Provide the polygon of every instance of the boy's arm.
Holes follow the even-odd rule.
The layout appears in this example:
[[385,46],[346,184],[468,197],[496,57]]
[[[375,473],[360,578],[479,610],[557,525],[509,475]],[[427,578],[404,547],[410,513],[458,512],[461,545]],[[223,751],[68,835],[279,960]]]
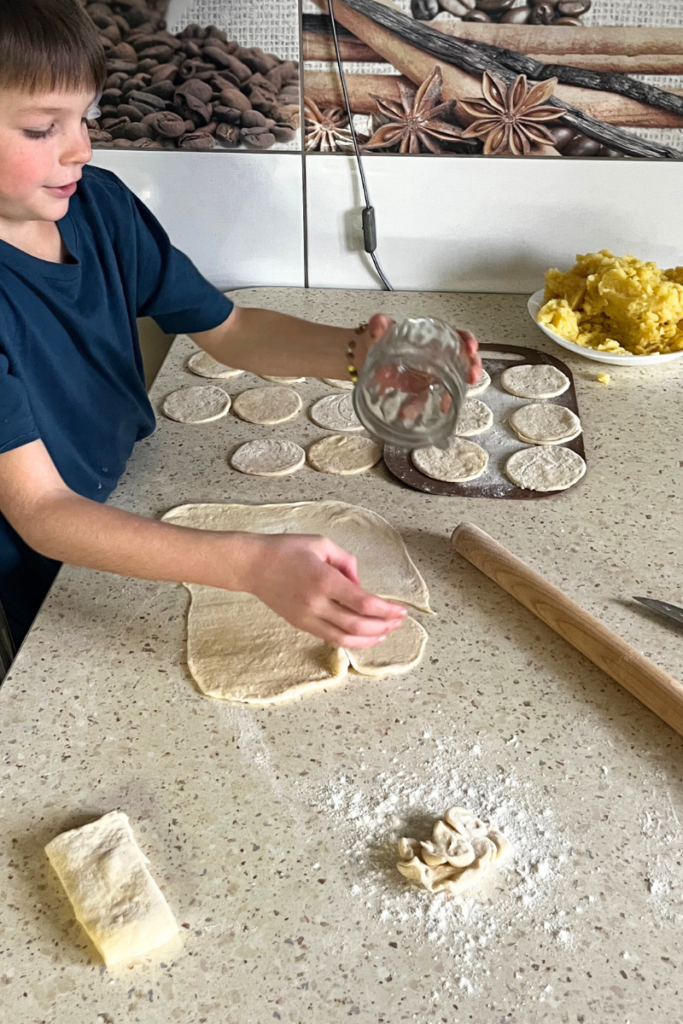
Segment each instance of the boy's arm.
[[220,362],[259,375],[324,377],[338,379],[349,379],[347,349],[351,338],[356,338],[354,358],[356,368],[361,367],[369,346],[382,335],[391,321],[385,316],[378,314],[372,318],[368,327],[361,335],[354,335],[355,327],[343,328],[321,325],[273,311],[240,307],[234,307],[228,318],[220,325],[212,330],[190,335],[195,343]]
[[83,498],[65,485],[42,441],[37,440],[0,455],[0,511],[31,548],[48,557],[71,564],[144,579],[194,583],[252,593],[295,626],[340,647],[369,647],[399,625],[406,611],[399,606],[366,593],[359,584],[354,558],[323,537],[202,531],[159,522]]
[[[383,314],[374,314],[365,330],[357,336],[351,328],[340,328],[321,325],[273,311],[240,307],[234,307],[227,319],[213,330],[190,335],[194,342],[221,363],[259,375],[285,376],[301,376],[349,380],[347,350],[351,338],[356,340],[353,362],[357,370],[361,368],[369,349],[384,333],[393,321]],[[469,382],[475,384],[481,371],[477,342],[471,331],[459,331],[470,366]]]

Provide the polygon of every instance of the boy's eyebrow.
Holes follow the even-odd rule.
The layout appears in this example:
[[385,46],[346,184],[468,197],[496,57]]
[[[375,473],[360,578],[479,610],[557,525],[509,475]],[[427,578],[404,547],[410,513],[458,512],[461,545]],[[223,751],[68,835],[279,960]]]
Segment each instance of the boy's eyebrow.
[[[68,109],[68,105],[58,107],[38,106],[28,106],[19,110],[17,114],[22,115],[33,113],[52,115],[61,113]],[[93,94],[93,98],[87,106],[91,106],[96,101],[97,96]]]

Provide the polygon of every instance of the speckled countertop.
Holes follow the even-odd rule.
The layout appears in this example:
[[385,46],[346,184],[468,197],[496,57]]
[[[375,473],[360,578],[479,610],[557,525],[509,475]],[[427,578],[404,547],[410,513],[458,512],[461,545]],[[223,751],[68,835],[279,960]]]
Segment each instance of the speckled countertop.
[[[177,504],[200,501],[271,502],[334,497],[373,508],[400,530],[429,585],[438,618],[429,619],[430,644],[421,668],[402,679],[354,681],[281,707],[258,709],[215,702],[197,694],[184,663],[186,590],[73,569],[63,570],[0,694],[0,1016],[1,1024],[304,1024],[436,1022],[487,1024],[683,1022],[683,868],[683,740],[449,548],[450,533],[464,519],[477,523],[676,677],[683,678],[683,631],[623,602],[636,592],[683,604],[680,419],[683,402],[683,361],[652,369],[614,368],[608,388],[595,382],[600,365],[570,356],[585,433],[589,472],[579,487],[541,502],[433,498],[401,487],[381,465],[367,475],[342,480],[305,469],[290,479],[249,479],[230,470],[226,458],[239,442],[266,432],[231,417],[195,428],[160,420],[156,434],[140,444],[112,502],[154,516]],[[107,972],[80,930],[42,849],[55,834],[115,808],[124,809],[181,926],[182,946]],[[417,832],[454,802],[491,814],[517,846],[515,866],[497,874],[472,898],[431,897],[411,889],[391,868],[395,834]],[[438,315],[474,329],[482,341],[528,345],[562,354],[530,323],[522,296],[277,290],[239,292],[239,301],[351,326],[374,311]],[[178,338],[151,393],[155,407],[178,385],[200,383],[183,369],[192,345]],[[307,442],[323,433],[303,416],[278,434]],[[311,381],[298,389],[307,402],[328,390]],[[224,384],[233,395],[252,382],[244,377]]]

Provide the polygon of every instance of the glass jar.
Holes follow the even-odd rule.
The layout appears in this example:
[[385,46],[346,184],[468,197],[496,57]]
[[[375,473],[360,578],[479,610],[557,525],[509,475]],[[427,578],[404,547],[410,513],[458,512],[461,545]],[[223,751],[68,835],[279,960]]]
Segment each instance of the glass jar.
[[450,325],[432,318],[408,318],[392,325],[381,339],[370,348],[353,393],[353,403],[357,416],[370,435],[381,442],[408,449],[432,445],[446,450],[454,432],[462,404],[466,397],[469,365],[460,336]]

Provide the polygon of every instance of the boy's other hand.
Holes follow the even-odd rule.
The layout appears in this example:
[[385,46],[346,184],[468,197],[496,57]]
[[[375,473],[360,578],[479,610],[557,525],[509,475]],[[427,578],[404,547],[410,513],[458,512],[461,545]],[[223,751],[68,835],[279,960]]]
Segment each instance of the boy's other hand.
[[360,586],[355,558],[324,537],[303,535],[253,535],[256,542],[249,564],[249,573],[245,588],[292,625],[338,647],[353,648],[371,647],[382,640],[403,622],[407,611],[402,606],[369,594]]

